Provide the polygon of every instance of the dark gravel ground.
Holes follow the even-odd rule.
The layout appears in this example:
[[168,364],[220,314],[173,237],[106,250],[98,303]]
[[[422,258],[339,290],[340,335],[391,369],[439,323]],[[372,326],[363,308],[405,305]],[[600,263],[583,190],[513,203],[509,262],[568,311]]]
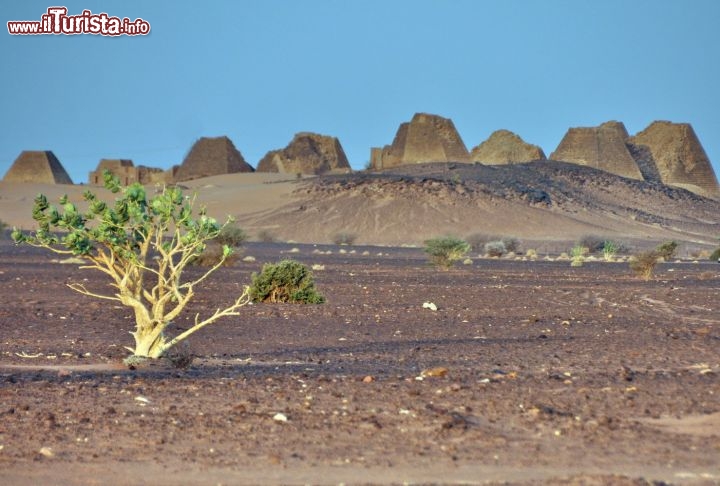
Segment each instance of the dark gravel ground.
[[[0,484],[522,484],[720,484],[720,321],[718,315],[719,264],[682,262],[661,264],[654,281],[639,281],[624,263],[593,262],[572,269],[567,262],[478,259],[445,272],[428,266],[420,249],[297,245],[248,244],[243,253],[257,258],[218,271],[176,326],[184,330],[197,312],[206,313],[230,301],[262,263],[288,257],[325,268],[315,271],[316,282],[328,301],[321,305],[250,305],[238,317],[221,321],[195,334],[178,352],[196,357],[188,368],[177,368],[165,359],[131,370],[122,365],[134,320],[126,309],[74,293],[63,284],[85,278],[90,289],[104,286],[102,275],[51,261],[54,255],[4,241],[0,247]],[[427,301],[436,304],[436,311],[422,307]]]

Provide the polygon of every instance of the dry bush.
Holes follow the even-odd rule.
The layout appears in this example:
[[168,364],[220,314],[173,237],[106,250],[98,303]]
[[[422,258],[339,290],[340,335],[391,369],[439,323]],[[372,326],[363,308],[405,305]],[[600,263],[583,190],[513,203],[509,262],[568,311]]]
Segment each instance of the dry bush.
[[632,271],[637,275],[645,280],[650,280],[658,263],[660,256],[656,250],[652,250],[636,254],[629,264]]
[[518,238],[511,236],[503,237],[501,240],[504,245],[507,252],[512,253],[519,253],[521,248],[521,244]]
[[582,247],[587,248],[589,254],[593,254],[603,250],[606,241],[610,241],[608,239],[597,235],[583,235],[578,241],[576,245]]
[[266,243],[272,243],[276,241],[277,239],[276,237],[271,231],[267,230],[261,230],[257,233],[257,237],[258,241]]
[[223,246],[216,243],[209,243],[203,252],[192,258],[188,263],[192,265],[204,267],[212,267],[219,264],[223,266],[233,266],[239,259],[239,254],[236,250],[228,256],[224,257]]
[[655,252],[660,259],[660,257],[667,261],[671,259],[675,256],[678,247],[678,243],[674,241],[666,241],[656,247]]
[[720,248],[715,249],[711,255],[710,253],[709,260],[714,261],[720,261]]
[[352,233],[346,232],[341,232],[336,234],[333,238],[334,244],[339,245],[353,245],[357,238],[357,235]]
[[500,240],[500,238],[496,236],[482,233],[475,233],[466,237],[465,241],[469,244],[472,251],[480,253],[484,251],[484,248],[487,242]]
[[504,243],[501,241],[492,241],[484,244],[484,254],[491,257],[501,257],[508,252]]

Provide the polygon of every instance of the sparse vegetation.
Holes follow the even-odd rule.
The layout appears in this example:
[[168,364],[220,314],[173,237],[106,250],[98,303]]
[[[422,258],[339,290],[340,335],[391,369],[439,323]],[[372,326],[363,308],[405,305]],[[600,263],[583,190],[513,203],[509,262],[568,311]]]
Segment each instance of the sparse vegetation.
[[498,240],[499,241],[493,241],[487,242],[484,246],[484,254],[490,257],[501,257],[507,253],[507,250],[504,243]]
[[253,273],[251,278],[250,297],[254,302],[267,302],[271,303],[282,302],[321,304],[326,300],[316,289],[313,276],[311,270],[305,265],[294,260],[287,259],[275,264],[264,264],[261,273]]
[[[223,317],[237,315],[240,308],[249,302],[248,287],[244,289],[232,304],[203,319],[196,315],[194,324],[173,338],[166,336],[165,330],[182,312],[195,295],[195,288],[204,282],[232,253],[232,249],[224,245],[221,260],[201,275],[187,280],[183,278],[183,272],[188,264],[205,250],[207,243],[218,236],[226,224],[221,226],[201,209],[197,217],[193,215],[195,199],[185,197],[178,187],[167,187],[148,200],[144,187],[136,183],[122,188],[118,178],[106,170],[104,176],[105,188],[120,194],[112,207],[88,190],[82,195],[89,208],[83,213],[65,197],[60,198],[60,208],[49,204],[46,197],[40,193],[34,200],[33,217],[40,227],[34,234],[26,234],[16,229],[12,235],[16,243],[25,243],[61,254],[82,258],[87,264],[80,268],[97,270],[109,276],[114,292],[89,290],[83,283],[67,284],[71,289],[88,296],[116,302],[132,309],[135,316],[134,347],[126,347],[133,355],[128,359],[160,358],[170,349],[197,331]],[[61,238],[55,232],[65,232]]]
[[678,247],[678,243],[674,241],[666,241],[656,247],[655,252],[658,258],[663,258],[666,262],[674,257]]
[[441,266],[449,269],[456,261],[463,259],[465,255],[470,249],[470,245],[464,240],[454,237],[449,236],[435,239],[426,240],[424,250],[429,256],[431,263],[437,266]]
[[258,241],[266,243],[272,243],[276,241],[276,237],[275,236],[271,231],[267,230],[263,229],[265,230],[261,230],[257,233],[257,237]]
[[230,222],[221,229],[215,240],[219,245],[226,245],[232,248],[237,248],[243,245],[248,238],[247,233],[241,228],[237,226],[234,222]]
[[340,232],[333,237],[334,244],[339,245],[353,245],[357,238],[357,235],[352,233],[346,232]]
[[610,240],[606,240],[603,245],[602,252],[603,250],[603,256],[606,262],[610,262],[614,260],[614,258],[618,251],[618,247],[617,244]]
[[0,220],[0,239],[4,239],[6,236],[6,231],[9,225],[2,220]]
[[572,248],[570,253],[571,265],[573,267],[578,267],[583,266],[585,261],[585,257],[588,253],[588,248],[578,244]]
[[510,236],[506,237],[503,237],[501,240],[504,245],[507,252],[518,253],[520,252],[521,246],[520,240],[515,237]]
[[225,256],[224,251],[224,246],[219,244],[216,242],[209,242],[204,250],[189,261],[189,264],[204,267],[212,267],[219,264],[222,266],[233,266],[239,259],[239,252],[233,251],[229,256]]
[[500,239],[499,237],[482,233],[474,233],[466,237],[466,241],[470,246],[472,251],[480,253],[484,251],[485,244],[491,241],[495,241]]
[[659,255],[656,250],[642,252],[632,257],[629,263],[630,268],[637,275],[645,280],[650,280],[658,263]]
[[587,254],[593,254],[604,250],[605,244],[608,240],[600,236],[594,235],[583,235],[577,242],[576,246],[587,248]]
[[719,247],[710,254],[709,259],[713,261],[720,261],[720,247]]

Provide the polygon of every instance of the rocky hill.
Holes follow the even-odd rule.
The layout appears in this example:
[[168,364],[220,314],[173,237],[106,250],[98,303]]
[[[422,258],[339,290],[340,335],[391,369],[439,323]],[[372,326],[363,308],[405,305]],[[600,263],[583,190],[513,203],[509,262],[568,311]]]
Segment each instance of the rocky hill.
[[338,138],[312,133],[304,132],[296,134],[291,142],[284,149],[270,151],[262,158],[257,167],[257,172],[270,172],[300,174],[322,174],[333,171],[351,171],[350,165]]
[[489,138],[471,150],[470,157],[472,161],[490,165],[503,164],[512,164],[546,159],[544,152],[539,146],[526,143],[521,137],[510,131],[502,129],[492,133]]

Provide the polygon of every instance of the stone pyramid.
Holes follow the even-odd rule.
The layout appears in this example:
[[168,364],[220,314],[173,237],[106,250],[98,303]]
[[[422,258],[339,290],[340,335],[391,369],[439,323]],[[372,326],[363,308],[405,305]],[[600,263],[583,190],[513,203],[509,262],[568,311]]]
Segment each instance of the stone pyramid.
[[472,161],[490,165],[510,164],[528,162],[536,160],[545,160],[546,157],[542,149],[538,146],[527,143],[520,137],[516,134],[508,130],[501,129],[492,133],[489,138],[476,147],[472,149],[470,156]]
[[257,167],[257,172],[273,172],[299,174],[320,174],[337,170],[350,171],[350,165],[343,149],[338,139],[334,137],[305,132],[295,134],[293,139],[288,146],[281,150],[274,150],[267,153],[259,163]]
[[655,166],[661,182],[667,185],[679,186],[700,194],[712,197],[720,197],[720,189],[716,175],[708,158],[700,142],[691,125],[687,123],[674,123],[667,121],[654,121],[644,130],[629,139],[628,143],[632,145],[636,151],[644,150],[649,153],[651,161]]
[[254,170],[245,160],[242,155],[227,136],[218,137],[203,137],[196,141],[175,174],[175,178],[177,182],[217,175],[242,172],[253,172]]
[[54,184],[73,184],[73,183],[63,166],[52,151],[23,151],[14,162],[3,178],[3,182],[20,182]]
[[435,115],[423,113],[416,113],[410,122],[401,124],[391,145],[380,148],[371,148],[371,166],[375,169],[380,169],[410,164],[430,162],[470,162],[470,157],[466,147],[453,124],[452,120]]
[[550,155],[550,159],[574,163],[591,167],[625,177],[634,179],[643,180],[643,176],[636,162],[630,152],[626,144],[629,135],[623,123],[615,121],[609,121],[597,127],[588,127],[570,128],[554,152]]

